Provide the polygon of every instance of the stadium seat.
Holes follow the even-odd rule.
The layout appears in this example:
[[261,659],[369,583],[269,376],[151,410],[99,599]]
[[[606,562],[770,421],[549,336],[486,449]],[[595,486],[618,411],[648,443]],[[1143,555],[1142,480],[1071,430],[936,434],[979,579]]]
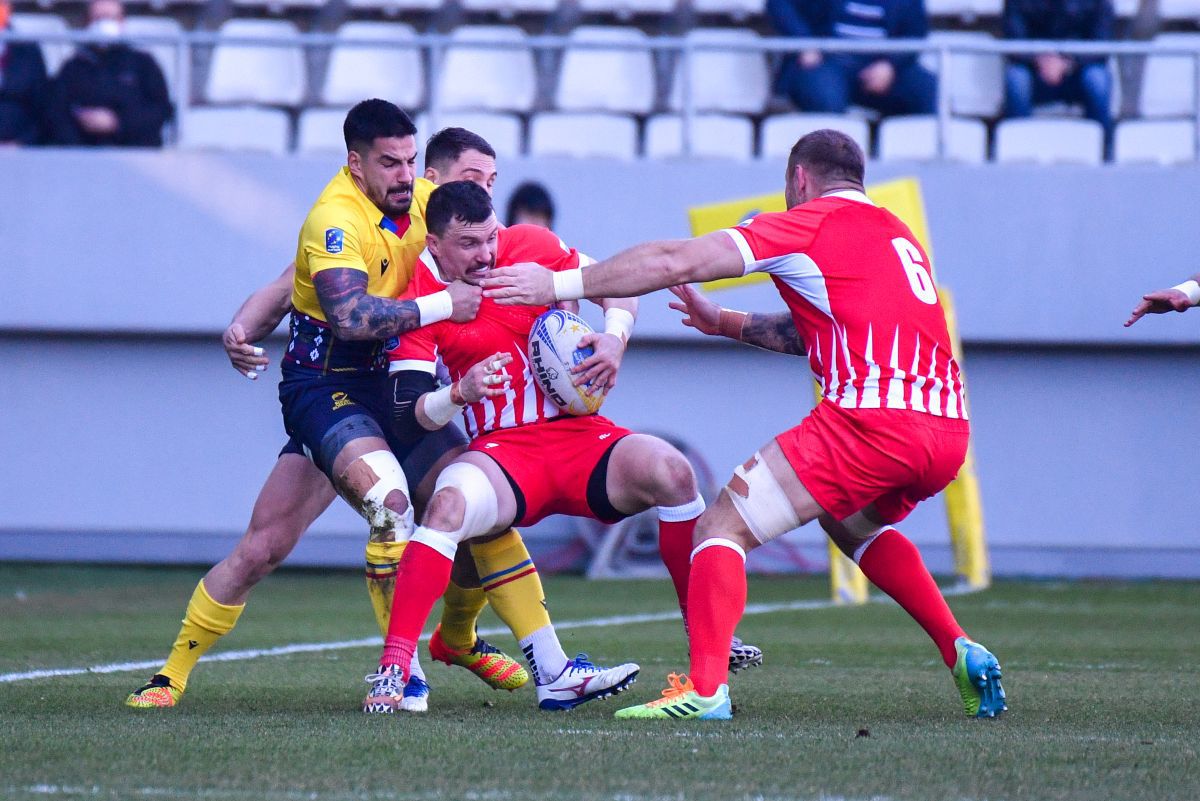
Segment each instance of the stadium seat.
[[1166,165],[1195,161],[1195,128],[1193,120],[1128,120],[1117,124],[1114,141],[1114,160],[1119,163],[1154,163]]
[[972,10],[975,17],[988,17],[995,18],[1000,16],[1003,10],[1004,0],[972,0]]
[[517,157],[522,154],[522,123],[519,117],[509,114],[485,112],[452,111],[439,114],[435,121],[430,114],[420,114],[416,121],[418,129],[418,142],[422,143],[421,150],[425,141],[440,129],[447,127],[461,127],[478,134],[488,141],[497,154],[497,158],[506,159]]
[[[298,45],[286,44],[280,46],[233,44],[221,42],[214,49],[204,98],[213,103],[257,103],[297,107],[304,99],[306,92],[306,73],[303,51]],[[222,24],[219,30],[221,37],[250,37],[258,39],[286,39],[297,36],[299,32],[293,23],[281,20],[233,19]]]
[[[695,115],[691,136],[692,157],[740,160],[748,160],[753,157],[754,141],[754,130],[751,121],[744,117],[714,114]],[[683,118],[678,115],[657,115],[648,120],[645,135],[645,154],[647,158],[675,158],[683,156]]]
[[696,14],[726,15],[735,20],[743,20],[753,17],[761,16],[765,12],[766,0],[691,0],[691,7]]
[[596,157],[631,160],[637,156],[637,125],[633,118],[623,115],[596,113],[552,113],[535,114],[530,123],[530,156],[566,156],[580,158]]
[[285,111],[251,106],[218,108],[192,108],[185,113],[179,127],[179,147],[183,149],[246,150],[282,154],[287,153],[289,134],[289,119]]
[[[132,38],[137,36],[170,37],[181,37],[184,29],[176,19],[166,16],[128,16],[125,21],[125,33]],[[178,48],[169,44],[148,44],[132,41],[132,45],[151,54],[162,71],[167,84],[168,90],[172,97],[177,96]],[[185,51],[185,57],[190,59],[190,49]],[[185,97],[189,89],[185,89]]]
[[[693,50],[690,71],[690,89],[695,110],[752,114],[760,114],[766,105],[770,90],[770,78],[764,53],[756,51],[730,49],[722,50]],[[693,29],[684,39],[697,44],[732,45],[761,42],[761,37],[752,31],[738,28]],[[682,111],[683,105],[684,60],[681,56],[677,61],[669,104],[671,110]]]
[[971,19],[975,16],[973,0],[926,0],[925,7],[926,13],[932,17],[955,17],[966,20]]
[[[555,106],[564,111],[612,111],[645,114],[652,109],[655,97],[655,85],[653,59],[650,49],[578,48],[569,44],[563,56],[556,95]],[[570,43],[645,44],[649,39],[642,31],[632,28],[597,26],[580,26],[569,35]]]
[[294,10],[311,9],[316,9],[325,4],[325,0],[230,0],[235,8],[266,8],[270,13],[279,14]]
[[[1144,65],[1141,90],[1139,97],[1139,117],[1157,117],[1186,116],[1194,113],[1195,59],[1190,55],[1153,55],[1147,57]],[[1153,41],[1156,46],[1200,49],[1200,33],[1174,33],[1156,36]]]
[[524,31],[517,26],[463,26],[450,34],[454,43],[447,48],[437,80],[440,108],[448,110],[463,109],[522,112],[531,110],[536,99],[537,83],[533,54],[527,47],[503,47],[487,44],[468,44],[483,41],[501,41],[522,44],[527,40]]
[[[1141,0],[1115,0],[1114,4],[1114,10],[1117,17],[1124,18],[1133,17],[1137,12]],[[1159,7],[1161,8],[1161,1]]]
[[298,118],[296,150],[301,153],[346,153],[346,148],[343,133],[343,125],[348,109],[318,108],[310,108],[303,111]]
[[865,153],[870,154],[870,138],[868,124],[863,120],[840,115],[811,113],[790,113],[767,117],[763,122],[760,133],[760,157],[766,159],[786,157],[797,140],[804,135],[818,129],[829,128],[843,132],[853,138],[863,149]]
[[494,13],[501,17],[507,18],[523,13],[547,14],[555,10],[559,4],[556,0],[460,0],[460,5],[464,11],[479,13]]
[[381,42],[370,46],[358,46],[337,44],[332,48],[324,81],[319,94],[320,103],[331,106],[352,105],[367,97],[385,98],[406,109],[421,107],[425,92],[425,74],[423,54],[420,48],[391,47],[382,42],[412,42],[416,35],[412,27],[404,24],[380,22],[349,22],[337,30],[338,40],[373,40]]
[[[950,105],[952,113],[963,116],[994,117],[1001,113],[1004,97],[1004,62],[1001,55],[950,51],[948,60]],[[989,34],[982,32],[958,31],[931,31],[928,38],[929,43],[952,45],[988,43],[995,40]],[[929,69],[937,73],[939,66],[937,54],[931,52],[923,55],[920,62]]]
[[344,0],[348,8],[353,11],[361,11],[380,12],[389,16],[395,16],[404,12],[421,12],[434,11],[441,8],[444,4],[441,0]]
[[1031,162],[1042,164],[1061,163],[1100,165],[1103,155],[1103,130],[1100,124],[1086,119],[1033,119],[1006,119],[996,127],[995,160],[1002,163]]
[[577,0],[579,10],[588,14],[611,14],[621,19],[627,19],[636,15],[647,14],[663,15],[673,12],[679,4],[679,0]]
[[[35,35],[68,33],[69,29],[64,19],[56,14],[22,13],[12,13],[10,22],[14,32]],[[40,42],[39,44],[48,73],[52,76],[56,74],[61,66],[74,52],[75,46],[68,42]]]
[[1200,21],[1200,0],[1158,0],[1158,14],[1161,19],[1171,21],[1184,21],[1195,22]]
[[[886,117],[881,123],[877,133],[878,159],[888,161],[908,160],[915,161],[938,160],[938,118],[930,115]],[[951,118],[948,122],[944,159],[978,165],[987,159],[987,129],[983,122],[973,119]]]

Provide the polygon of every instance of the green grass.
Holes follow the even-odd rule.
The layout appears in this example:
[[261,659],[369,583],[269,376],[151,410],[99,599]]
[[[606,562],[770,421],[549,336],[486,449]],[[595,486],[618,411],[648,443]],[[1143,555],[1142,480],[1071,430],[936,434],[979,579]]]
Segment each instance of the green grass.
[[[366,717],[357,711],[377,649],[364,648],[200,665],[181,706],[171,711],[129,711],[121,702],[150,672],[100,674],[0,683],[0,798],[322,799],[609,799],[616,801],[719,799],[1197,799],[1200,795],[1192,696],[1200,650],[1200,583],[999,583],[987,592],[951,600],[963,626],[1001,656],[1011,711],[998,722],[965,719],[951,680],[921,630],[893,605],[774,613],[745,618],[738,633],[766,650],[767,666],[735,677],[732,688],[737,711],[732,723],[619,724],[610,717],[616,706],[656,697],[668,671],[686,668],[681,628],[673,622],[563,631],[565,648],[588,651],[597,662],[634,659],[644,666],[640,682],[627,694],[559,715],[537,711],[530,687],[509,695],[490,691],[464,671],[426,664],[434,692],[428,716]],[[0,673],[159,658],[165,654],[199,570],[72,568],[0,565]],[[221,650],[360,638],[375,632],[360,578],[350,573],[290,572],[265,581]],[[668,581],[593,583],[557,577],[546,581],[552,614],[560,621],[673,608]],[[751,583],[751,602],[823,598],[824,580],[758,579]],[[483,625],[499,625],[489,611]]]

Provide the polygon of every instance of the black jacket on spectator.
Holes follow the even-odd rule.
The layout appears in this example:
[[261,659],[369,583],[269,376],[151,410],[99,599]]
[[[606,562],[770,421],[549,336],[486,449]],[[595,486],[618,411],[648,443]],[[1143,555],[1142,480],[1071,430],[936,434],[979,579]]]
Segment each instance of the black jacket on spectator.
[[[149,54],[122,44],[114,44],[106,47],[83,46],[64,65],[56,77],[49,123],[51,143],[63,145],[106,145],[160,147],[162,143],[162,127],[173,114],[165,80],[160,68]],[[105,107],[114,110],[120,120],[118,130],[111,136],[97,137],[80,130],[71,110],[83,107]]]
[[22,144],[34,144],[39,140],[40,126],[44,103],[49,86],[45,64],[40,49],[36,43],[26,42],[9,42],[0,56],[0,143],[15,142]]
[[[1010,39],[1059,40],[1111,40],[1114,35],[1114,12],[1112,0],[1006,0],[1003,13],[1004,37]],[[1105,61],[1105,56],[1080,56],[1075,58],[1080,65]],[[1031,61],[1033,56],[1024,56],[1015,60]]]
[[[767,10],[776,31],[782,36],[813,38],[884,38],[921,39],[928,35],[928,19],[923,0],[802,0],[768,0]],[[898,71],[916,59],[916,54],[898,54],[888,57]],[[872,20],[864,17],[863,11],[877,6],[882,13],[879,18]],[[861,67],[877,59],[877,57],[861,56]],[[876,32],[881,29],[885,34],[881,37]]]

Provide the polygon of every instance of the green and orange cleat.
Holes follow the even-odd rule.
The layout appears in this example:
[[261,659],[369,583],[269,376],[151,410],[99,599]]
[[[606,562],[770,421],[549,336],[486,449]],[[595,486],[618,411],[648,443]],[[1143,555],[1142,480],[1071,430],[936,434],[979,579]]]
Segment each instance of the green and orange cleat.
[[474,645],[468,649],[454,649],[447,645],[441,637],[439,625],[434,631],[429,644],[430,655],[436,660],[446,664],[464,667],[494,689],[513,691],[527,683],[530,675],[517,661],[477,636]]
[[671,673],[668,677],[669,687],[662,691],[662,697],[644,704],[624,708],[616,711],[614,716],[619,719],[673,719],[728,720],[732,718],[732,708],[727,684],[720,685],[711,697],[700,696],[696,691],[694,684],[687,676]]
[[136,690],[127,697],[124,705],[134,708],[168,708],[177,705],[184,691],[171,685],[170,680],[167,676],[160,674],[154,674],[148,683]]
[[982,718],[998,717],[1007,710],[1006,695],[1000,682],[1001,668],[995,656],[983,646],[964,637],[959,637],[954,644],[958,658],[951,672],[961,696],[966,714],[971,717]]

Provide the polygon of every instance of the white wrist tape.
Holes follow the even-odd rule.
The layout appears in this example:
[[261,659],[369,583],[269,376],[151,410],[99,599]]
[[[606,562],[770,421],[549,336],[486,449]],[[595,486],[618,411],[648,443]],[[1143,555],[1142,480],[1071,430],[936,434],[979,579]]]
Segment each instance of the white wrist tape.
[[605,310],[605,333],[615,335],[626,343],[631,335],[635,320],[634,315],[626,309],[618,308],[610,308]]
[[1181,292],[1188,297],[1192,306],[1200,305],[1200,284],[1195,280],[1189,280],[1172,288]]
[[451,398],[452,384],[424,395],[423,411],[426,417],[440,427],[446,425],[458,415],[464,407],[454,403]]
[[450,318],[453,312],[453,302],[449,292],[444,290],[433,294],[417,298],[415,302],[418,307],[420,316],[420,326],[426,326]]
[[572,269],[553,273],[553,283],[555,299],[559,301],[576,300],[584,297],[582,269]]

